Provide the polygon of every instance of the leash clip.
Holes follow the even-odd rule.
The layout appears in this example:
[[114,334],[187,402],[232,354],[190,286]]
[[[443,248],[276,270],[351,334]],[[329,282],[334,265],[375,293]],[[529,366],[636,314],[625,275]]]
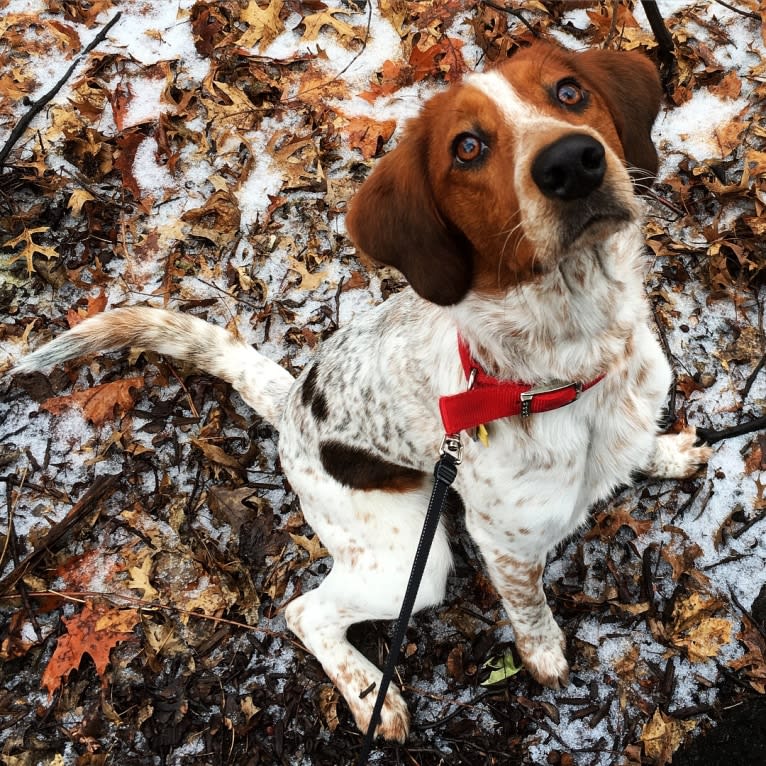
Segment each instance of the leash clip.
[[454,461],[457,466],[462,462],[463,454],[463,449],[461,440],[459,434],[445,434],[440,447],[440,455],[449,455]]

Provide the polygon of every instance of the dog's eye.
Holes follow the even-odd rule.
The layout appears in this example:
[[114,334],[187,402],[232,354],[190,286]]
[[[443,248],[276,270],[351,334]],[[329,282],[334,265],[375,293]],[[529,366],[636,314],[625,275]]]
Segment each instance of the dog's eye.
[[585,93],[578,83],[572,80],[564,80],[557,84],[556,89],[556,99],[563,105],[569,107],[574,107],[583,103],[585,99]]
[[478,136],[468,133],[463,133],[456,138],[453,147],[453,152],[456,159],[460,164],[469,164],[475,162],[483,156],[486,145]]

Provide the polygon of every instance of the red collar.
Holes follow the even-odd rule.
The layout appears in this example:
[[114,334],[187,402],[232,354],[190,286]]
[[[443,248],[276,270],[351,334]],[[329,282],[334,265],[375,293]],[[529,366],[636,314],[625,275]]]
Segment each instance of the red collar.
[[472,357],[465,341],[458,335],[458,347],[461,361],[469,386],[467,390],[458,394],[440,397],[439,406],[446,434],[455,434],[504,417],[519,415],[525,418],[532,414],[553,410],[570,404],[576,400],[582,392],[594,386],[604,378],[603,374],[589,382],[554,382],[550,384],[534,386],[525,383],[499,380],[486,374]]

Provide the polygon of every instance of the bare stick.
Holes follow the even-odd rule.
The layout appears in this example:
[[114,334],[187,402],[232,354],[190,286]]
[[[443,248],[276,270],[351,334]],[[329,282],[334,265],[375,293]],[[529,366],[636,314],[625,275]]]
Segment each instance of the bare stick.
[[92,510],[95,503],[112,492],[118,483],[119,475],[106,475],[96,479],[93,485],[75,504],[63,520],[53,525],[49,531],[38,544],[36,549],[19,562],[9,574],[0,581],[0,596],[8,593],[27,573],[37,562],[51,551],[69,531],[79,524]]
[[9,154],[32,121],[47,104],[58,92],[70,77],[82,58],[86,55],[102,41],[121,16],[119,11],[101,30],[82,52],[77,56],[64,75],[50,90],[32,104],[11,132],[4,146],[0,151],[0,166],[4,165]]

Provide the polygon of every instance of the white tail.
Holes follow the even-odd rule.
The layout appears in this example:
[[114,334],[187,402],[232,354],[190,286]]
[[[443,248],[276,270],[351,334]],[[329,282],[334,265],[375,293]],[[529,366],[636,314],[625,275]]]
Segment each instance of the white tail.
[[41,370],[77,357],[133,347],[149,350],[187,362],[232,384],[248,405],[273,425],[278,426],[285,406],[287,395],[295,380],[287,371],[223,329],[190,315],[145,307],[127,307],[99,314],[87,319],[24,358],[11,370],[11,374]]

